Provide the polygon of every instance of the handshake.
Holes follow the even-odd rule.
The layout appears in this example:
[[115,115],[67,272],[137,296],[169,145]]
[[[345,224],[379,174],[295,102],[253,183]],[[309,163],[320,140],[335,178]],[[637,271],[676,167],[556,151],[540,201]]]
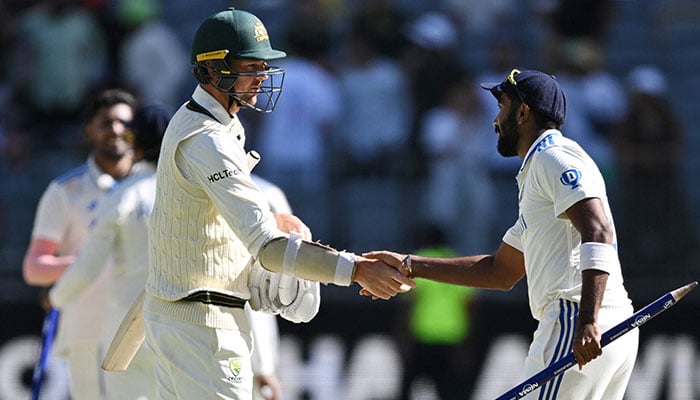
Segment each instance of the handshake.
[[296,323],[309,322],[318,313],[320,305],[320,282],[315,282],[279,273],[272,272],[265,269],[256,261],[251,264],[248,284],[251,294],[249,301],[252,310],[280,316],[289,321]]

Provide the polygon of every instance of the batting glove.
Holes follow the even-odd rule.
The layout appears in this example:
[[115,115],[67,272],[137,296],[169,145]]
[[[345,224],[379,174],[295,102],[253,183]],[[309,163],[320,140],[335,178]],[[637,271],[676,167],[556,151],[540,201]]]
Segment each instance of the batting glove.
[[321,298],[320,293],[320,286],[319,282],[310,281],[298,278],[293,278],[298,284],[283,288],[280,285],[280,299],[293,300],[281,309],[280,316],[291,322],[298,323],[310,322],[317,314],[319,310]]
[[272,291],[271,281],[272,277],[276,274],[263,268],[258,262],[253,262],[250,266],[250,270],[248,278],[248,285],[251,295],[249,302],[252,310],[263,312],[269,314],[279,314],[279,306],[274,303],[272,299],[271,294],[277,290]]

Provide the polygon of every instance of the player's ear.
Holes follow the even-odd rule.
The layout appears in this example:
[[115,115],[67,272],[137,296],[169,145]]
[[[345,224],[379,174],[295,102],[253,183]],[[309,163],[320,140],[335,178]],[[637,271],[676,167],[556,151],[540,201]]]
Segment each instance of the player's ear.
[[91,120],[84,124],[83,128],[83,132],[84,136],[88,141],[92,141],[93,139],[94,133],[95,131],[94,122]]
[[520,122],[524,122],[529,117],[530,113],[530,107],[526,104],[525,103],[521,103],[519,110],[518,118]]

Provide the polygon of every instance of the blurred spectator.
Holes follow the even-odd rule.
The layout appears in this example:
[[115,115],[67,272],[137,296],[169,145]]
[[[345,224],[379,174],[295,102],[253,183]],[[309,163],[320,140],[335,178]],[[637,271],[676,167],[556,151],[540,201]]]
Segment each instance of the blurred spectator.
[[341,101],[338,78],[325,67],[331,39],[328,27],[321,21],[300,21],[288,31],[288,57],[274,63],[286,71],[283,94],[274,112],[260,117],[258,134],[253,135],[264,160],[258,167],[264,176],[279,185],[286,194],[296,213],[310,228],[316,237],[326,237],[330,235],[328,208],[329,176],[327,148],[331,145],[332,136],[338,127],[341,114]]
[[567,132],[567,136],[576,141],[589,152],[590,156],[595,160],[609,184],[610,194],[614,186],[614,158],[611,134],[612,128],[618,124],[626,113],[626,98],[623,86],[605,67],[604,52],[595,42],[585,39],[569,39],[560,46],[557,59],[558,69],[553,72],[566,94],[567,112],[564,128]]
[[[484,241],[488,236],[483,233],[490,230],[495,209],[495,195],[488,164],[489,154],[494,149],[488,145],[491,135],[481,129],[483,111],[476,85],[468,72],[446,78],[449,84],[443,89],[442,99],[437,106],[427,111],[420,122],[419,141],[423,152],[426,156],[428,173],[422,208],[426,213],[425,217],[438,226],[447,234],[446,243],[461,253],[469,253],[492,246]],[[464,220],[474,224],[474,229],[464,230]]]
[[3,182],[0,186],[0,231],[0,251],[4,251],[13,256],[12,262],[21,262],[22,256],[18,250],[25,246],[31,232],[31,222],[34,217],[34,210],[25,204],[35,201],[40,197],[43,188],[37,184],[47,170],[44,163],[33,162],[36,158],[30,143],[30,138],[28,132],[15,126],[0,123],[0,176]]
[[[521,49],[516,39],[507,35],[494,39],[494,43],[488,50],[487,63],[479,69],[473,90],[477,91],[482,112],[482,121],[478,132],[485,137],[488,162],[491,174],[491,180],[496,194],[493,207],[500,210],[517,208],[517,199],[516,171],[520,168],[521,160],[516,157],[502,157],[498,152],[493,150],[497,148],[498,136],[495,132],[493,122],[499,111],[497,102],[494,102],[491,93],[480,88],[478,83],[487,82],[498,82],[508,75],[514,65],[523,65],[521,54]],[[495,238],[512,225],[513,221],[510,213],[496,213],[492,217],[492,226],[487,232],[491,232]]]
[[609,29],[615,16],[616,8],[614,0],[591,0],[587,1],[575,0],[537,0],[535,7],[548,21],[556,35],[563,38],[585,38],[599,41],[605,39],[609,33]]
[[408,139],[411,112],[409,90],[403,72],[396,61],[381,52],[378,45],[368,30],[369,21],[361,16],[355,19],[352,31],[346,44],[347,58],[339,70],[344,103],[343,120],[336,145],[340,158],[337,162],[342,162],[346,174],[363,176],[372,175],[387,175],[397,157],[404,149]]
[[[417,384],[426,378],[431,379],[439,395],[439,400],[454,400],[463,399],[471,390],[475,367],[471,341],[472,331],[471,323],[477,290],[470,287],[447,284],[418,278],[414,289],[406,295],[409,307],[407,324],[409,329],[401,329],[410,335],[402,352],[404,356],[404,375],[402,381],[401,400],[413,399],[415,394],[422,390]],[[434,257],[453,257],[458,254],[447,244],[445,235],[439,227],[428,224],[414,231],[419,233],[416,254]]]
[[398,57],[401,46],[403,42],[402,30],[408,18],[402,7],[398,4],[400,0],[374,0],[370,1],[366,1],[363,7],[359,9],[359,16],[355,17],[364,21],[364,28],[367,36],[375,45],[379,53],[392,58]]
[[106,73],[107,55],[104,34],[94,17],[76,0],[42,0],[19,16],[18,29],[14,51],[14,60],[10,74],[10,80],[14,85],[15,94],[20,103],[27,107],[33,134],[38,138],[35,142],[49,148],[59,145],[67,147],[77,139],[69,134],[78,130],[81,108],[91,93],[102,83]]
[[[336,229],[337,238],[333,241],[344,247],[358,249],[370,247],[370,243],[388,245],[395,244],[401,234],[402,211],[400,188],[402,172],[415,161],[407,151],[411,122],[411,100],[406,78],[398,63],[392,58],[382,53],[367,27],[370,22],[361,15],[354,20],[350,35],[345,45],[345,57],[339,71],[343,104],[341,122],[333,143],[332,165],[335,185],[332,215],[336,219],[347,222],[341,229]],[[374,228],[368,232],[365,227],[370,225]]]
[[620,230],[620,252],[622,260],[633,267],[630,272],[637,270],[642,274],[650,273],[654,270],[670,268],[686,264],[693,251],[697,251],[698,243],[697,231],[688,219],[689,213],[688,204],[682,187],[681,168],[684,146],[684,137],[680,122],[674,113],[668,98],[668,89],[666,79],[662,72],[655,67],[645,65],[633,69],[627,77],[627,87],[630,107],[626,117],[615,130],[614,140],[619,177],[618,184],[620,189],[618,209]]
[[424,113],[428,110],[438,105],[443,94],[451,82],[453,76],[459,75],[461,68],[458,55],[459,37],[458,32],[452,20],[446,15],[439,12],[427,12],[410,21],[403,29],[405,41],[400,54],[401,65],[408,79],[412,106],[412,115],[409,142],[411,148],[416,154],[414,161],[410,166],[417,175],[423,175],[425,171],[424,155],[420,153],[420,147],[418,143],[418,133],[419,125]]
[[127,88],[145,102],[160,102],[176,108],[186,99],[180,97],[182,86],[190,76],[190,66],[185,60],[189,59],[186,50],[173,30],[161,21],[161,5],[160,0],[120,0],[118,7],[118,17],[125,31],[125,36],[119,50],[120,78],[120,85]]
[[519,9],[517,0],[491,0],[487,1],[479,0],[441,0],[442,8],[447,13],[456,18],[465,29],[468,34],[485,34],[492,33],[506,25],[517,19]]

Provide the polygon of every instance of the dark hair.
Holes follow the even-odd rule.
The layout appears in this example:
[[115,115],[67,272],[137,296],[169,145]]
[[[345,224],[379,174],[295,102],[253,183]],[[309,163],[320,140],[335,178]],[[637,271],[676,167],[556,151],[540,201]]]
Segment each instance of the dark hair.
[[147,103],[139,106],[135,112],[133,120],[128,124],[133,131],[134,135],[134,144],[140,148],[143,152],[143,156],[146,161],[157,162],[164,133],[173,114],[173,110],[169,106],[159,103]]
[[553,129],[560,130],[561,126],[562,125],[552,120],[540,113],[534,110],[531,110],[536,126],[539,131],[544,130]]
[[[555,129],[560,130],[561,124],[551,120],[550,118],[535,110],[530,107],[530,112],[535,122],[536,127],[538,131],[550,129]],[[509,93],[503,93],[508,96],[511,101],[511,109],[514,110],[518,108],[523,102],[518,97],[513,95]]]
[[136,97],[128,91],[121,89],[115,88],[113,89],[108,89],[100,92],[93,96],[89,102],[84,112],[86,121],[89,121],[97,115],[101,109],[119,104],[126,104],[135,110],[138,104]]

